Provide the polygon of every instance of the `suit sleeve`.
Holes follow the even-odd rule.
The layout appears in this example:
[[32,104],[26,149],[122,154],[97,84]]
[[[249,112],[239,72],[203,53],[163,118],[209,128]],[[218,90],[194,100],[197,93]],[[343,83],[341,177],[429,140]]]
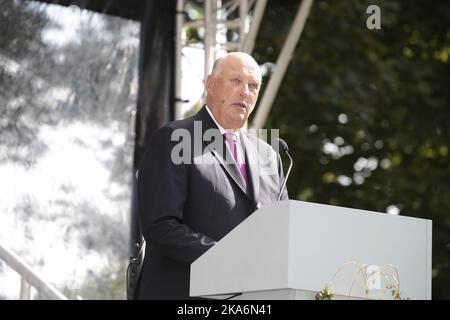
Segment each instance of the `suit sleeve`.
[[154,134],[148,145],[139,169],[138,182],[138,204],[144,238],[149,246],[170,258],[182,264],[189,265],[215,244],[214,240],[203,234],[197,233],[184,223],[183,216],[183,211],[188,195],[189,164],[175,164],[171,159],[172,147],[180,142],[171,140],[172,129],[168,127],[163,127]]

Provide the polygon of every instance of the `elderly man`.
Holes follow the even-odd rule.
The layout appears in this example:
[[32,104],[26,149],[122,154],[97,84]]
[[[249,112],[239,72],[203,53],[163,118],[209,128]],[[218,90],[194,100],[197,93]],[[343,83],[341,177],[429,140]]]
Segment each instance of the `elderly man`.
[[[139,169],[138,190],[138,202],[141,225],[146,244],[145,257],[136,293],[137,299],[189,299],[190,265],[211,247],[264,203],[276,201],[283,183],[283,171],[280,159],[268,144],[242,130],[257,101],[262,78],[259,67],[252,57],[244,53],[233,52],[217,60],[206,82],[207,97],[205,106],[193,117],[169,123],[157,131],[150,140]],[[192,140],[180,141],[180,137],[184,137],[187,132]],[[283,192],[282,200],[287,198],[287,191]]]

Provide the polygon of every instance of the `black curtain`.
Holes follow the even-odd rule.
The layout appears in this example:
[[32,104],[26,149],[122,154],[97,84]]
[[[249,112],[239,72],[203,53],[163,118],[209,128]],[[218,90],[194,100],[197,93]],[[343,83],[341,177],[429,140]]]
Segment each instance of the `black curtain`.
[[133,168],[133,194],[131,224],[131,253],[136,254],[135,242],[140,242],[140,232],[138,222],[136,188],[137,181],[134,175],[138,168],[144,152],[147,141],[156,130],[174,118],[175,57],[175,42],[176,0],[166,0],[164,1],[145,1],[142,14],[141,27],[139,61],[139,85],[137,101],[137,110],[135,134],[135,146]]

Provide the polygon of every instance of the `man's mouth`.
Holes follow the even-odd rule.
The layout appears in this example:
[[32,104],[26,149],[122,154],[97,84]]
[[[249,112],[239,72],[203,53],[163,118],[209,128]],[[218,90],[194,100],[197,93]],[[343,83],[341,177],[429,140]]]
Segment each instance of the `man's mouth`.
[[242,102],[236,102],[232,104],[235,106],[237,106],[242,108],[247,109],[247,107],[246,103]]

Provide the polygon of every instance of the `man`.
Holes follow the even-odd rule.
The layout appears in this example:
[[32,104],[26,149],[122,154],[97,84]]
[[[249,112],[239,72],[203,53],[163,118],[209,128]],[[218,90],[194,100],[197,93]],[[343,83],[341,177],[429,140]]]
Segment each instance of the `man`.
[[[211,247],[264,203],[276,201],[283,182],[283,173],[280,158],[267,143],[241,130],[252,111],[257,100],[262,78],[259,67],[252,57],[244,53],[235,52],[217,60],[206,82],[207,97],[205,106],[193,117],[168,123],[154,134],[149,143],[139,170],[138,185],[138,201],[142,231],[146,242],[146,251],[136,295],[137,299],[189,299],[190,265]],[[187,133],[193,140],[180,141]],[[285,190],[282,199],[288,198]]]

